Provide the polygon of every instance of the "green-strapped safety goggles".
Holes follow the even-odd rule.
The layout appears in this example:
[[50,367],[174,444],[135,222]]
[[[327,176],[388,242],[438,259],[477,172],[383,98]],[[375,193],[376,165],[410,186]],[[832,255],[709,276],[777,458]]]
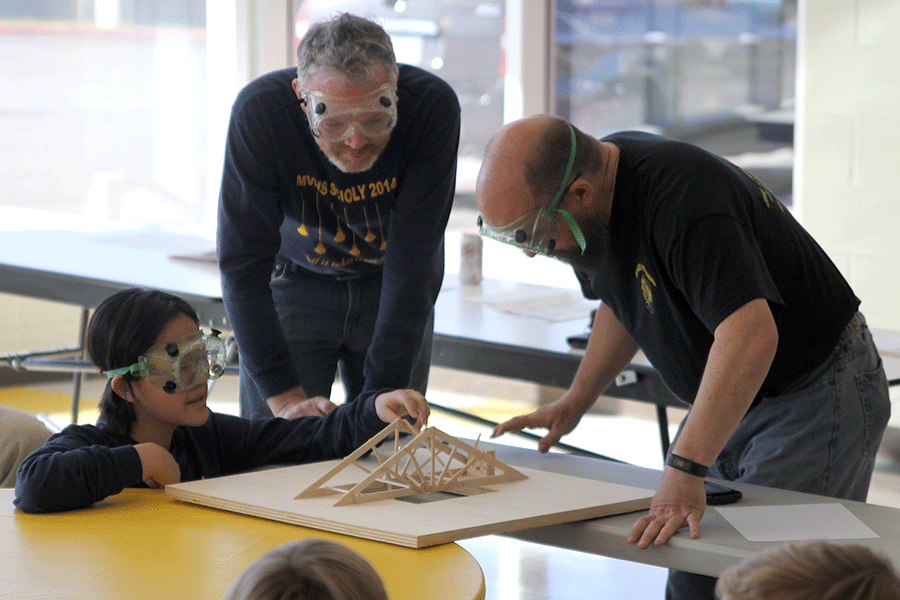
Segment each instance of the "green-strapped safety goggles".
[[565,173],[556,192],[548,206],[537,208],[526,213],[517,219],[505,225],[495,226],[488,224],[480,214],[477,219],[480,235],[539,254],[548,255],[554,250],[559,229],[559,215],[563,216],[568,224],[582,252],[587,248],[584,236],[572,215],[567,210],[556,208],[569,184],[576,153],[576,135],[571,125],[567,123],[571,136],[571,148]]
[[202,380],[216,379],[224,373],[226,361],[226,347],[217,330],[213,330],[211,334],[206,334],[201,331],[153,346],[140,356],[136,364],[104,372],[108,378],[129,374],[147,379],[150,383],[168,393],[191,390]]

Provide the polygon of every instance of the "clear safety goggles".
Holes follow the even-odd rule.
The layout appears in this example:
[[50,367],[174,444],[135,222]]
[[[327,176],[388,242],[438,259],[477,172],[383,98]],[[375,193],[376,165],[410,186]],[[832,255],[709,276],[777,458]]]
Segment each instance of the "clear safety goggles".
[[306,113],[313,135],[326,141],[335,142],[348,138],[355,132],[367,138],[378,138],[387,135],[393,128],[397,119],[397,97],[392,83],[387,83],[369,94],[350,99],[328,96],[317,91],[307,91],[302,101],[306,106]]
[[586,242],[584,236],[572,215],[567,211],[557,207],[569,183],[576,153],[576,137],[573,127],[569,125],[571,136],[571,148],[565,173],[556,192],[548,206],[531,210],[512,222],[497,226],[489,225],[480,214],[477,219],[480,234],[485,237],[538,254],[548,255],[554,250],[559,230],[559,216],[565,218],[583,254],[586,248]]
[[213,330],[212,334],[206,334],[201,331],[153,346],[138,358],[138,362],[130,366],[104,372],[109,378],[130,373],[136,377],[146,378],[152,384],[168,393],[191,390],[202,380],[216,379],[224,373],[226,360],[226,344],[218,335],[219,331]]

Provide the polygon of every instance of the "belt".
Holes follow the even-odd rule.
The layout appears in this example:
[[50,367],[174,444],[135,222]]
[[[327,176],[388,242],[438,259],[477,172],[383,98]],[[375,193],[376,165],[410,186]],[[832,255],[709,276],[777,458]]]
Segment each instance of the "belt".
[[361,277],[362,275],[358,273],[325,274],[307,269],[285,257],[278,255],[276,258],[273,267],[273,277],[277,278],[287,273],[302,273],[338,281],[344,281],[353,280]]

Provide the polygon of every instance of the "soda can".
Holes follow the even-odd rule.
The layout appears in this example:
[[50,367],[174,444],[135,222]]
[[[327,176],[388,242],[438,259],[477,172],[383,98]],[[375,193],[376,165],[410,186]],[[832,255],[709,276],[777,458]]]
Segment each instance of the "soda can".
[[464,232],[461,234],[460,249],[460,267],[459,272],[460,280],[463,285],[476,285],[480,283],[482,279],[482,240],[480,234]]

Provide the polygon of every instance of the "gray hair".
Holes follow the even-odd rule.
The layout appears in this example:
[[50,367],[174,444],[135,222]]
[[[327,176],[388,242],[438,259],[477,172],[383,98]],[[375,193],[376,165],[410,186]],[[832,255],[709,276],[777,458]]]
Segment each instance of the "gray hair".
[[300,88],[306,90],[309,79],[313,73],[323,70],[327,70],[343,74],[356,81],[365,81],[379,76],[384,68],[391,76],[391,81],[396,85],[397,63],[390,37],[382,27],[373,21],[347,13],[339,13],[330,19],[313,24],[300,42],[297,49],[298,62],[297,77]]

